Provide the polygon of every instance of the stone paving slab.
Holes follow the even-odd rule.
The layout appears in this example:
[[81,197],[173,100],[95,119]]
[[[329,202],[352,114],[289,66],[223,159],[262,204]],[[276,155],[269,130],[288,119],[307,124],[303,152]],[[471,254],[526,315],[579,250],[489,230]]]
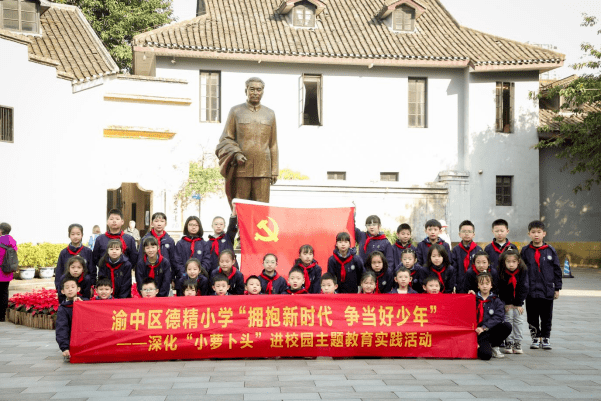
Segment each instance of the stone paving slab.
[[601,400],[601,311],[598,300],[601,295],[601,270],[576,268],[573,272],[577,278],[563,280],[566,290],[555,304],[552,338],[553,351],[528,350],[529,341],[524,341],[524,354],[486,361],[471,360],[405,359],[292,359],[216,360],[179,361],[80,365],[63,362],[52,331],[32,329],[7,323],[0,323],[0,401],[37,400],[108,400],[112,401],[229,400],[376,400],[403,399],[436,400],[471,400],[478,399],[511,401],[520,400]]

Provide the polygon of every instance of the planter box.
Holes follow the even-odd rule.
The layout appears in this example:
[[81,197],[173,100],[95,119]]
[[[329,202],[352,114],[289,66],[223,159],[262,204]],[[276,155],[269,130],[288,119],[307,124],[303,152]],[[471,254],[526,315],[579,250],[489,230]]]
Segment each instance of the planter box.
[[38,315],[33,315],[30,313],[22,312],[11,309],[6,309],[6,320],[7,320],[16,324],[34,328],[51,330],[55,330],[55,316],[36,314]]
[[25,280],[30,280],[34,278],[35,274],[35,268],[22,268],[20,269],[19,270],[19,275],[20,279]]

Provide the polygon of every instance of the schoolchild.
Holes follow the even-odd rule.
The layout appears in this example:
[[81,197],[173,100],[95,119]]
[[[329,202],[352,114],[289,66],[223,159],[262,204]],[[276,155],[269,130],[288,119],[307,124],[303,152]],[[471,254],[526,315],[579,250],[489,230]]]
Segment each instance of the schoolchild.
[[133,268],[129,260],[122,252],[122,242],[116,238],[108,241],[106,250],[98,265],[98,274],[99,278],[107,278],[111,280],[114,298],[120,299],[125,298],[131,298],[132,282],[132,272]]
[[423,293],[430,294],[438,294],[441,292],[442,284],[438,277],[435,275],[429,275],[424,279],[422,287],[423,287]]
[[508,222],[503,219],[497,219],[492,224],[492,232],[494,237],[491,243],[486,246],[484,250],[489,254],[491,267],[496,269],[499,263],[499,259],[502,253],[507,250],[512,249],[518,250],[518,247],[512,243],[506,238],[509,233]]
[[377,285],[377,281],[376,274],[371,270],[366,270],[363,274],[361,278],[360,287],[360,293],[365,294],[376,294]]
[[[69,277],[76,279],[80,290],[77,295],[81,297],[89,299],[91,298],[93,282],[87,271],[87,264],[84,258],[78,255],[76,255],[68,259],[65,266],[65,273],[61,279],[61,283],[64,278]],[[58,294],[59,303],[65,302],[66,297],[61,293]]]
[[402,266],[402,254],[405,249],[411,249],[416,253],[416,248],[412,244],[411,240],[412,230],[409,224],[404,223],[399,225],[397,229],[397,239],[395,243],[392,248],[393,252],[394,266],[390,266],[396,270]]
[[429,248],[434,244],[438,244],[444,247],[448,255],[452,254],[451,253],[450,244],[442,240],[439,236],[441,232],[441,223],[435,219],[430,219],[425,224],[425,232],[427,236],[425,239],[418,243],[416,251],[417,259],[417,263],[421,266],[425,266]]
[[328,272],[325,272],[321,278],[320,282],[321,294],[336,294],[338,287],[336,275]]
[[156,282],[153,278],[149,277],[145,277],[141,283],[141,289],[140,291],[142,295],[142,298],[154,298],[158,296],[160,290],[159,289]]
[[368,257],[365,266],[365,271],[374,271],[376,278],[376,284],[375,293],[380,293],[384,294],[390,292],[394,283],[394,275],[391,267],[389,267],[388,262],[383,253],[378,251],[374,251]]
[[523,340],[522,329],[524,322],[524,310],[523,306],[528,293],[529,287],[527,268],[524,262],[523,262],[517,249],[509,249],[502,253],[499,263],[499,277],[498,288],[499,298],[505,303],[505,321],[511,324],[512,330],[505,343],[505,347],[504,352],[508,354],[522,354],[521,341]]
[[184,224],[183,237],[176,243],[176,252],[178,256],[178,260],[185,266],[187,261],[192,258],[199,260],[201,265],[207,273],[210,271],[210,254],[209,250],[210,246],[207,241],[202,240],[204,232],[199,218],[195,216],[189,216]]
[[108,243],[111,240],[120,240],[122,252],[127,258],[130,263],[135,266],[138,260],[138,253],[135,239],[130,235],[124,233],[121,229],[124,223],[122,211],[118,209],[111,209],[108,214],[107,225],[110,230],[102,234],[96,239],[94,246],[92,258],[94,266],[99,266],[99,261],[106,252]]
[[263,293],[268,295],[275,294],[281,294],[285,293],[288,286],[286,280],[276,272],[277,262],[277,256],[270,253],[264,255],[263,262],[263,266],[264,268],[262,272],[259,276]]
[[91,249],[82,245],[83,231],[83,227],[79,224],[71,224],[68,228],[68,233],[70,240],[70,244],[60,252],[56,266],[55,273],[55,286],[57,290],[57,293],[60,293],[60,288],[61,280],[65,272],[66,261],[73,256],[80,256],[84,258],[88,269],[88,274],[94,283],[97,277],[97,267],[93,262],[92,249]]
[[410,284],[412,280],[409,269],[401,266],[395,273],[394,282],[395,280],[396,286],[389,292],[392,294],[415,294],[419,293],[412,288],[411,289]]
[[360,257],[356,255],[356,249],[350,247],[350,235],[346,232],[339,232],[336,237],[336,245],[333,254],[328,260],[328,272],[336,277],[338,285],[338,293],[344,293],[357,294],[360,281],[364,271],[363,263]]
[[245,288],[243,274],[235,267],[236,261],[234,252],[229,249],[224,249],[220,252],[219,259],[219,268],[213,274],[214,276],[219,273],[225,275],[228,281],[228,291],[230,295],[243,295]]
[[402,267],[408,269],[411,279],[409,285],[409,287],[418,293],[423,293],[423,281],[427,276],[428,274],[425,268],[417,264],[417,258],[416,254],[414,250],[409,248],[402,251],[401,256],[401,261],[402,263],[399,269]]
[[[142,239],[140,243],[139,254],[141,260],[144,253],[144,241],[148,238],[155,238],[158,246],[158,253],[164,261],[169,263],[170,272],[169,283],[170,285],[172,280],[177,285],[185,273],[184,266],[184,261],[181,261],[177,252],[175,242],[169,234],[165,230],[167,222],[167,217],[165,213],[157,212],[152,215],[151,220],[151,230]],[[163,284],[159,279],[155,279],[159,288],[159,297],[164,296],[164,291]]]
[[210,265],[209,274],[213,274],[213,272],[217,271],[219,267],[219,257],[221,252],[226,249],[234,251],[235,238],[238,231],[238,224],[235,204],[232,210],[232,214],[229,220],[227,231],[225,231],[225,218],[218,216],[214,217],[212,223],[213,235],[209,235],[209,244],[208,248],[210,253]]
[[426,267],[428,275],[435,275],[439,280],[441,284],[441,292],[446,293],[454,293],[456,275],[454,267],[450,263],[449,257],[446,249],[443,245],[435,244],[428,249]]
[[451,262],[454,266],[456,270],[456,281],[457,285],[461,285],[463,283],[465,275],[472,264],[474,255],[483,249],[473,241],[475,234],[475,226],[470,220],[463,220],[459,226],[459,235],[462,241],[454,247],[450,256]]
[[61,293],[65,296],[65,300],[60,305],[57,312],[56,325],[56,340],[64,358],[70,358],[70,342],[73,312],[73,302],[85,300],[77,295],[80,290],[78,286],[77,280],[71,277],[65,277],[61,283]]
[[214,292],[213,295],[220,296],[226,296],[231,294],[229,290],[230,290],[230,286],[228,278],[224,273],[216,272],[212,278],[212,288]]
[[105,277],[98,280],[96,284],[96,291],[97,295],[92,299],[97,300],[106,300],[113,299],[113,289],[111,280]]
[[531,349],[543,349],[548,350],[552,349],[550,338],[552,324],[553,306],[553,301],[559,298],[559,292],[562,287],[562,273],[556,251],[551,245],[545,243],[543,239],[546,235],[545,226],[542,221],[532,221],[528,226],[528,234],[532,241],[521,249],[521,258],[526,263],[529,280],[529,290],[526,300],[527,321],[533,329]]
[[302,268],[304,272],[305,286],[309,293],[314,294],[320,293],[320,279],[322,275],[322,269],[314,258],[314,250],[312,246],[308,244],[300,246],[299,253],[299,258],[295,260],[294,266],[297,266]]
[[262,293],[262,289],[261,282],[258,276],[254,275],[250,275],[246,280],[245,290],[244,295],[261,295]]
[[146,236],[142,238],[141,249],[143,255],[139,260],[135,270],[136,282],[141,296],[142,284],[145,278],[152,278],[159,290],[158,297],[168,297],[171,287],[171,275],[172,269],[169,260],[160,253],[158,240],[153,236]]
[[389,266],[394,266],[394,261],[392,245],[384,233],[380,231],[381,227],[381,222],[379,217],[375,215],[367,216],[366,223],[366,232],[361,231],[359,228],[355,227],[355,238],[358,244],[359,250],[359,255],[364,265],[365,265],[368,257],[372,252],[377,251],[382,252],[386,257]]
[[500,358],[505,357],[499,348],[500,344],[507,338],[511,331],[511,325],[505,321],[504,312],[504,302],[491,292],[492,284],[492,276],[488,273],[482,273],[478,278],[478,287],[479,291],[476,298],[477,316],[477,328],[476,328],[478,347],[477,353],[479,358],[483,360],[490,360],[491,357]]
[[183,286],[184,282],[192,279],[196,281],[196,287],[198,291],[198,295],[209,295],[209,283],[208,274],[201,265],[201,262],[195,258],[191,258],[186,261],[185,266],[186,274],[182,278],[180,282],[176,287],[178,288],[177,295],[182,296],[185,289]]
[[305,285],[305,280],[304,271],[301,267],[295,266],[289,271],[288,280],[289,284],[284,294],[293,295],[307,294],[310,293],[306,290]]
[[492,278],[492,292],[497,293],[498,289],[498,274],[497,270],[491,267],[488,254],[484,251],[481,250],[474,254],[472,265],[465,274],[463,282],[457,287],[457,293],[469,293],[475,295],[478,291],[478,285],[477,276],[485,272],[490,274]]
[[185,296],[197,296],[198,294],[198,284],[196,280],[197,279],[189,278],[184,281],[182,285],[182,295]]

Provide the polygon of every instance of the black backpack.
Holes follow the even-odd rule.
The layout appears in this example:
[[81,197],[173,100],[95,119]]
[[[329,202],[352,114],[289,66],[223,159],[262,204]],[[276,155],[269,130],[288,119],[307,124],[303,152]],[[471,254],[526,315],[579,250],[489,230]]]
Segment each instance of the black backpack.
[[17,253],[12,247],[8,247],[0,243],[1,248],[5,249],[5,252],[1,267],[3,273],[8,274],[18,271],[18,260]]

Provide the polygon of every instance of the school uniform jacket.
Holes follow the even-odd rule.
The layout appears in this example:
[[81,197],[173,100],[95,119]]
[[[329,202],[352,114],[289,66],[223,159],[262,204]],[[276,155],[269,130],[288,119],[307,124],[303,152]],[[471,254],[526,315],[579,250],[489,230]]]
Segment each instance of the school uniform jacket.
[[[528,298],[540,298],[549,300],[553,300],[554,292],[562,289],[562,272],[556,251],[551,245],[545,244],[538,248],[534,247],[531,243],[523,247],[521,251],[521,257],[528,267],[529,287]],[[537,249],[539,257],[537,259]]]
[[453,264],[456,270],[456,284],[461,285],[464,281],[465,275],[474,262],[473,258],[476,252],[482,251],[482,248],[473,241],[465,248],[469,250],[469,254],[459,245],[455,246],[452,250],[450,257]]
[[133,268],[126,256],[122,255],[116,262],[112,262],[108,257],[104,264],[99,266],[98,274],[100,278],[106,278],[111,279],[113,287],[113,296],[118,299],[127,298],[131,298],[132,280],[132,272]]
[[[80,287],[80,290],[77,295],[82,298],[90,298],[92,294],[91,288],[93,284],[92,278],[88,275],[82,275],[78,278],[76,278],[78,287]],[[59,303],[66,301],[66,296],[59,291],[58,292],[58,297]],[[65,273],[60,279],[61,284],[64,278],[68,276]]]
[[423,283],[429,274],[427,269],[417,264],[416,264],[410,269],[411,281],[409,287],[416,291],[418,293],[424,293],[423,287]]
[[260,275],[259,274],[259,279],[261,284],[262,292],[267,295],[272,294],[282,294],[287,290],[288,284],[286,280],[276,272],[274,276],[270,277],[266,274],[264,269]]
[[[154,266],[154,281],[155,279],[157,289],[159,289],[157,297],[168,297],[172,280],[171,275],[172,269],[169,261],[170,260],[159,254]],[[143,297],[142,290],[144,278],[151,277],[152,266],[145,255],[139,259],[135,273],[138,291]]]
[[[60,304],[57,313],[56,324],[56,328],[55,332],[56,340],[61,351],[69,350],[70,346],[70,340],[72,323],[73,313],[73,301],[65,301]],[[88,299],[82,298],[82,302]]]
[[[478,283],[477,278],[479,274],[475,268],[471,267],[468,271],[464,276],[462,283],[457,287],[457,293],[468,293],[471,289],[474,293],[478,293]],[[498,274],[496,269],[488,267],[490,268],[486,271],[491,274],[492,278],[492,287],[491,291],[497,293],[498,289]]]
[[[230,288],[227,292],[231,295],[243,295],[245,290],[244,277],[242,273],[235,267],[237,266],[232,266],[232,272],[228,276]],[[214,271],[212,277],[218,273],[222,273],[221,267]]]
[[498,289],[499,298],[507,305],[512,305],[518,307],[523,306],[529,290],[529,283],[528,272],[516,270],[514,276],[515,280],[513,280],[512,274],[507,269],[503,274],[504,277],[501,277],[501,273],[499,274]]
[[[201,274],[197,278],[197,294],[202,296],[209,295],[209,282],[208,278]],[[186,273],[180,280],[176,288],[177,288],[176,292],[178,296],[184,296],[184,292],[185,288],[183,288],[183,283],[189,278]]]
[[[338,284],[338,289],[337,293],[347,293],[354,294],[358,293],[358,289],[361,278],[364,272],[364,267],[361,259],[358,255],[357,257],[355,248],[350,248],[346,258],[342,257],[337,249],[335,249],[332,256],[328,260],[328,272],[336,276]],[[341,264],[338,260],[344,263],[344,268],[345,276],[343,280],[342,276],[342,268]]]
[[310,294],[318,294],[321,292],[320,281],[322,274],[322,268],[318,264],[316,260],[313,260],[309,266],[304,266],[300,259],[295,260],[294,266],[298,266],[304,270],[305,280],[305,286]]
[[210,270],[210,246],[208,242],[203,240],[201,237],[193,237],[185,236],[176,243],[176,251],[177,257],[182,266],[183,272],[185,275],[185,264],[189,259],[194,258],[200,260],[202,266],[208,273]]
[[500,298],[499,298],[491,292],[485,301],[478,292],[476,298],[477,320],[477,327],[485,327],[490,329],[499,324],[504,322],[505,313],[504,309],[505,305]]
[[[377,286],[375,292],[376,293],[384,294],[389,293],[395,284],[394,279],[394,273],[390,267],[387,269],[382,269],[381,273],[374,272],[376,275]],[[373,270],[366,266],[365,270]]]
[[427,271],[428,275],[432,275],[438,277],[441,282],[442,282],[441,293],[452,293],[454,288],[456,285],[456,277],[455,268],[451,265],[447,266],[438,266],[440,267],[431,266]]
[[175,242],[169,234],[165,231],[162,231],[164,235],[157,237],[153,229],[144,236],[140,242],[139,259],[143,259],[144,255],[143,242],[147,237],[154,236],[159,243],[159,252],[169,263],[171,271],[170,272],[170,280],[177,282],[182,277],[185,272],[183,263],[180,259],[176,251],[176,246]]
[[76,248],[71,245],[69,245],[60,252],[55,271],[55,285],[58,293],[60,294],[60,287],[61,281],[60,281],[65,273],[66,265],[67,261],[72,257],[78,255],[82,257],[86,261],[88,273],[94,284],[97,276],[97,266],[93,262],[93,253],[91,249],[82,245],[80,248]]
[[376,251],[382,252],[386,257],[389,266],[394,266],[394,259],[392,246],[383,232],[374,237],[362,231],[355,226],[355,238],[359,246],[359,255],[364,265],[366,262],[369,255]]
[[502,247],[496,241],[494,238],[493,241],[485,247],[484,251],[489,255],[490,263],[490,267],[497,268],[499,263],[500,255],[504,252],[509,249],[513,249],[518,250],[518,247],[512,243],[508,239]]
[[[395,287],[394,289],[393,287],[389,293],[391,294],[404,295],[406,294],[402,294],[398,293],[398,287]],[[410,287],[408,287],[407,294],[417,294],[419,293]]]
[[283,295],[294,295],[309,294],[308,290],[306,289],[304,285],[299,289],[295,290],[293,290],[289,285],[283,293]]
[[[130,235],[126,234],[122,230],[120,234],[122,242],[125,246],[123,252],[133,267],[137,263],[138,257],[138,252],[136,242],[134,238]],[[110,239],[107,235],[113,235],[108,232],[99,235],[94,244],[93,257],[92,257],[94,266],[97,266],[99,261],[106,252],[108,243]]]
[[[425,239],[418,243],[416,248],[417,262],[418,264],[424,266],[427,258],[429,248],[432,244],[427,236]],[[445,247],[451,259],[451,252],[450,245],[439,237],[436,243],[444,246]],[[450,263],[453,263],[452,259]]]
[[[227,231],[216,237],[209,235],[208,243],[208,247],[210,254],[210,268],[208,271],[211,276],[219,267],[219,254],[222,250],[229,249],[234,251],[234,247],[235,237],[238,231],[238,226],[237,217],[230,217]],[[238,266],[237,261],[234,266]]]
[[417,248],[410,242],[405,246],[402,245],[398,239],[392,246],[393,253],[394,269],[395,271],[400,267],[402,266],[402,262],[401,259],[403,250],[408,249],[413,249],[413,251],[417,253]]

